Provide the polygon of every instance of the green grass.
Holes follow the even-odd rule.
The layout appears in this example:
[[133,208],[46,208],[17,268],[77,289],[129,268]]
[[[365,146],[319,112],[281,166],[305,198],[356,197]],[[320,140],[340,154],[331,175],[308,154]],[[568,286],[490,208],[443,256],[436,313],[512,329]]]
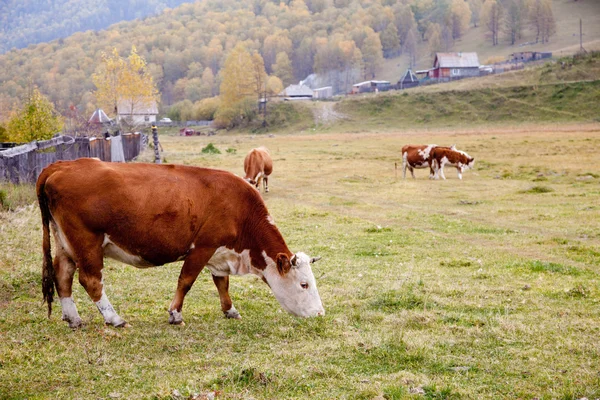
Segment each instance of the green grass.
[[[41,300],[41,228],[38,208],[31,204],[0,212],[0,398],[147,398],[166,399],[216,393],[218,399],[418,399],[572,399],[600,397],[600,278],[600,192],[595,174],[600,168],[596,149],[600,147],[598,124],[565,124],[465,130],[419,130],[356,134],[312,133],[308,135],[216,135],[209,138],[160,135],[166,158],[175,163],[213,167],[243,174],[243,159],[249,149],[265,144],[275,158],[269,193],[262,196],[291,249],[323,258],[313,266],[326,311],[324,318],[296,319],[283,311],[263,281],[250,277],[232,277],[230,292],[242,321],[223,319],[217,293],[207,271],[202,273],[187,297],[184,309],[185,326],[169,326],[166,310],[172,298],[181,264],[141,270],[107,259],[103,273],[107,294],[118,312],[133,326],[128,329],[106,328],[96,308],[76,279],[73,295],[86,326],[72,332],[60,318],[60,303],[49,320]],[[462,182],[449,169],[446,181],[429,181],[426,171],[416,170],[417,180],[396,178],[394,162],[400,162],[400,148],[407,143],[455,144],[476,158],[475,168],[465,172]],[[541,175],[550,193],[525,193]],[[201,153],[210,142],[221,154]]]
[[0,210],[13,211],[20,207],[33,203],[36,199],[35,186],[26,184],[18,185],[5,182],[0,182]]

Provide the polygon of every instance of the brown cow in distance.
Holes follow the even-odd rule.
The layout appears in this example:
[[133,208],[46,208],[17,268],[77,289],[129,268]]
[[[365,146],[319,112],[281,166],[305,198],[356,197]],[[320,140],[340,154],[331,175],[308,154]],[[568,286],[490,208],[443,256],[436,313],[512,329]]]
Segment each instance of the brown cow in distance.
[[[414,180],[415,178],[414,169],[429,168],[430,172],[429,179],[434,179],[435,175],[435,167],[431,155],[433,149],[440,147],[434,144],[430,144],[428,145],[407,145],[403,146],[402,151],[403,178],[406,179],[406,169],[408,168]],[[455,147],[453,146],[449,148],[445,147],[447,149],[452,149]]]
[[260,190],[260,182],[263,181],[265,192],[269,192],[268,185],[268,178],[272,172],[273,166],[272,160],[269,152],[267,148],[263,146],[250,150],[244,161],[245,180],[259,190]]
[[[63,319],[73,328],[83,324],[72,296],[73,273],[78,270],[79,281],[97,306],[107,324],[119,327],[127,324],[114,310],[105,292],[102,274],[104,256],[141,268],[157,266],[184,259],[175,295],[169,307],[169,323],[183,324],[182,307],[185,296],[204,267],[209,268],[220,297],[222,310],[227,318],[240,318],[228,295],[229,275],[255,274],[267,283],[284,309],[295,315],[304,317],[322,315],[324,311],[310,264],[315,260],[302,253],[292,253],[274,223],[259,193],[240,178],[226,171],[176,165],[134,164],[109,163],[86,158],[73,161],[59,161],[45,168],[38,179],[36,188],[43,222],[43,293],[50,316],[55,287],[60,299]],[[50,231],[54,234],[55,258],[51,258]]]
[[464,152],[456,149],[453,145],[451,148],[437,147],[432,150],[430,156],[433,162],[435,172],[434,179],[439,179],[439,175],[445,180],[446,178],[443,169],[445,165],[455,166],[458,174],[458,178],[462,180],[462,174],[466,168],[473,168],[474,164],[474,159]]

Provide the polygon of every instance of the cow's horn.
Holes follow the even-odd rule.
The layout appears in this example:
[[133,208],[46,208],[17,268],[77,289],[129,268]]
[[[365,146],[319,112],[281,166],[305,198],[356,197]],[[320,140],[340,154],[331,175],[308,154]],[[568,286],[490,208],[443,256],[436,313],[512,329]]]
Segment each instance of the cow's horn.
[[295,254],[294,254],[290,260],[291,264],[291,265],[295,267],[297,263],[297,258]]
[[311,258],[310,262],[311,264],[320,260],[323,257],[318,256],[320,257],[315,257]]

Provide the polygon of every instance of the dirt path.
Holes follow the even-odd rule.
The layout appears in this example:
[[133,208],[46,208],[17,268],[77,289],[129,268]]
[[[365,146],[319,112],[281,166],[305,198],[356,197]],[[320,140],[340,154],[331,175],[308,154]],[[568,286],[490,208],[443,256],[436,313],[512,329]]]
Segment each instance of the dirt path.
[[334,110],[335,102],[318,102],[313,110],[315,124],[329,124],[334,122],[340,119],[346,118],[346,116]]

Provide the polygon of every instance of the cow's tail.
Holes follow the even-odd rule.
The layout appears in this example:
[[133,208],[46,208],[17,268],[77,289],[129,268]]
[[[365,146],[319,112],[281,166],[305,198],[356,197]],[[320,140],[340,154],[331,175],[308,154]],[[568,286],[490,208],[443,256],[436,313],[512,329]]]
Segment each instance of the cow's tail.
[[43,253],[42,276],[42,285],[43,301],[47,303],[48,307],[48,317],[50,317],[52,310],[52,305],[55,289],[55,271],[53,266],[51,253],[50,230],[49,224],[52,217],[51,216],[47,197],[45,193],[45,185],[49,175],[49,174],[46,168],[38,179],[36,187],[37,196],[42,218],[43,238],[42,247]]

